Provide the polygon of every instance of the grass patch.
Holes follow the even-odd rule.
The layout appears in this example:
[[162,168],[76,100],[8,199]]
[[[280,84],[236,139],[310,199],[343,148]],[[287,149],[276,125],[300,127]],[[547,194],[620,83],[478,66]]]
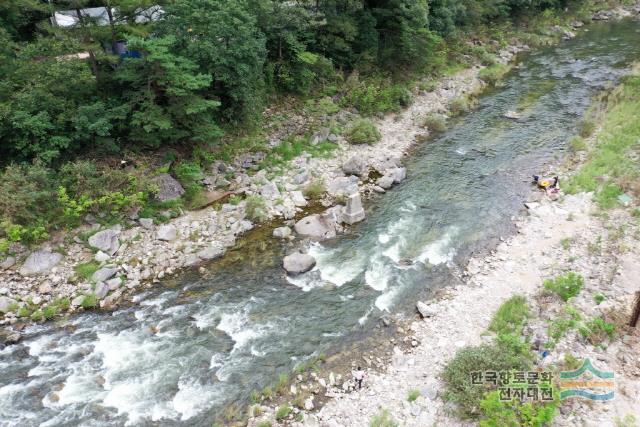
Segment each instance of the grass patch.
[[597,305],[601,304],[606,298],[604,294],[600,293],[597,293],[593,295],[594,301],[595,301]]
[[530,316],[530,312],[525,297],[521,296],[514,296],[502,304],[495,314],[489,326],[489,330],[499,335],[504,334],[520,334],[527,320]]
[[601,317],[597,317],[590,320],[583,325],[579,329],[580,334],[588,340],[591,344],[596,345],[602,344],[607,339],[611,340],[615,337],[616,329],[615,324],[606,321]]
[[287,405],[283,405],[278,408],[275,414],[275,416],[277,420],[281,420],[289,416],[289,415],[292,411],[292,408]]
[[372,145],[381,139],[381,135],[374,123],[368,119],[358,119],[351,124],[345,133],[345,137],[350,144],[367,144]]
[[512,66],[508,64],[496,63],[494,64],[482,69],[478,74],[479,78],[488,84],[494,86],[501,81],[504,77],[510,70]]
[[464,96],[460,96],[451,100],[448,107],[451,115],[456,116],[469,112],[471,108],[471,104],[468,98]]
[[439,133],[443,132],[446,128],[446,117],[440,114],[430,114],[425,117],[423,124],[423,127],[426,127],[430,132],[435,133]]
[[397,427],[398,423],[394,420],[390,413],[387,409],[383,409],[380,413],[372,418],[370,425],[370,427]]
[[587,145],[585,139],[580,136],[574,136],[569,142],[569,147],[571,151],[571,152],[576,153],[582,151],[586,151],[587,149]]
[[100,268],[100,264],[93,260],[82,264],[78,264],[75,268],[76,275],[86,280],[90,280],[93,274]]
[[90,294],[84,295],[84,297],[80,305],[85,309],[92,309],[98,306],[98,300],[96,295],[92,293]]
[[305,186],[303,190],[303,195],[307,198],[314,200],[317,200],[322,198],[326,192],[326,187],[323,181],[318,180],[314,180]]
[[580,291],[584,285],[584,281],[583,277],[573,272],[570,272],[563,276],[560,276],[554,279],[546,279],[543,284],[546,289],[559,295],[562,300],[566,302],[571,298],[576,296]]
[[407,401],[412,402],[414,402],[420,395],[420,391],[418,390],[410,390],[408,393],[407,397]]
[[246,203],[245,210],[247,218],[253,221],[258,222],[262,222],[268,219],[268,214],[267,210],[266,203],[263,197],[258,195],[253,195],[246,198]]
[[550,340],[546,345],[550,348],[554,348],[557,342],[565,336],[569,331],[578,327],[581,319],[581,315],[576,309],[569,305],[565,305],[564,310],[557,317],[550,321],[547,332]]
[[[567,193],[572,194],[580,192],[594,192],[596,202],[605,210],[619,205],[617,198],[623,193],[627,193],[636,197],[640,197],[640,167],[638,163],[638,154],[640,150],[640,123],[637,119],[640,115],[640,67],[636,66],[631,75],[622,79],[621,85],[608,95],[603,121],[602,132],[598,135],[597,140],[585,163],[576,174],[570,178],[564,188]],[[586,134],[593,126],[582,123],[581,128],[581,135]]]

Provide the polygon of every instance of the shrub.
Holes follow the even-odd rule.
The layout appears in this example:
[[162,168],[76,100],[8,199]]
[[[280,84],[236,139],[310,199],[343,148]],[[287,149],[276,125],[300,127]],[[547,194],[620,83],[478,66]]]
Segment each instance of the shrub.
[[418,390],[411,390],[408,392],[407,399],[410,402],[414,402],[420,395],[420,391]]
[[393,84],[388,80],[376,78],[371,78],[366,81],[358,81],[356,77],[350,77],[347,83],[347,94],[342,98],[340,103],[344,107],[355,107],[363,116],[371,116],[379,113],[396,112],[409,105],[412,99],[411,92],[403,84]]
[[378,415],[374,416],[370,424],[370,427],[396,427],[399,425],[393,418],[387,409],[383,409]]
[[497,333],[498,334],[520,334],[525,323],[530,314],[528,305],[524,296],[514,296],[503,303],[494,315],[489,327],[489,330]]
[[278,378],[278,380],[276,386],[276,391],[281,394],[282,394],[286,391],[289,380],[289,376],[285,373],[281,373]]
[[446,118],[439,114],[429,114],[424,121],[423,126],[433,133],[438,133],[443,132],[446,128]]
[[578,294],[584,285],[584,281],[583,277],[573,272],[570,272],[563,276],[560,276],[555,279],[548,279],[544,281],[544,288],[559,295],[563,301],[567,301]]
[[202,190],[201,180],[205,178],[200,165],[194,161],[180,161],[174,168],[174,172],[177,178],[183,186],[185,190],[184,197],[188,205],[197,200]]
[[263,197],[258,195],[253,195],[246,198],[246,206],[245,206],[247,218],[253,221],[261,222],[268,219],[268,214],[265,201]]
[[42,309],[43,317],[48,320],[52,319],[54,317],[58,314],[59,309],[57,306],[53,305],[48,305]]
[[367,119],[358,119],[346,130],[345,136],[349,143],[354,144],[367,144],[371,145],[377,142],[381,139],[381,135],[372,121]]
[[512,66],[500,63],[496,63],[487,67],[483,69],[479,72],[479,78],[486,82],[487,84],[492,85],[496,85],[508,72]]
[[446,367],[443,373],[443,378],[447,386],[447,390],[444,399],[456,403],[462,416],[472,417],[479,415],[479,403],[487,390],[484,386],[475,385],[471,383],[471,376],[472,372],[519,370],[527,370],[531,364],[531,354],[527,351],[524,355],[514,351],[512,347],[506,346],[502,343],[487,344],[476,347],[466,347],[457,352],[454,358]]
[[264,388],[262,392],[262,396],[266,399],[271,399],[273,395],[273,391],[271,387],[268,386]]
[[569,142],[569,146],[571,151],[575,153],[575,152],[584,151],[587,149],[586,141],[581,137],[579,136],[574,136]]
[[582,364],[582,362],[571,354],[569,353],[565,353],[564,356],[564,366],[566,370],[575,370],[579,368]]
[[586,119],[585,119],[580,122],[579,127],[579,135],[583,138],[587,138],[591,136],[595,130],[596,128],[596,123],[590,120]]
[[597,293],[593,295],[595,301],[597,305],[601,304],[606,298],[602,293]]
[[96,295],[92,293],[90,294],[86,294],[83,299],[80,305],[85,309],[91,309],[97,307],[98,303],[98,300]]
[[615,324],[607,322],[601,317],[596,317],[588,322],[579,329],[581,335],[589,340],[594,345],[598,345],[605,341],[605,339],[614,339],[616,329]]
[[517,427],[521,426],[538,427],[549,425],[555,416],[559,405],[559,399],[548,402],[528,402],[524,403],[516,399],[509,401],[500,400],[500,391],[494,391],[487,394],[480,402],[480,407],[482,415],[480,422],[480,427]]
[[263,421],[259,423],[258,422],[257,427],[271,427],[272,425],[272,423],[268,421]]
[[30,318],[32,321],[37,322],[44,320],[44,315],[42,311],[43,310],[36,310],[31,314]]
[[292,411],[292,408],[287,405],[283,405],[278,408],[275,415],[276,419],[279,420],[283,419],[289,416],[289,415]]
[[466,97],[462,96],[452,99],[449,104],[449,109],[452,116],[457,116],[466,113],[470,110],[470,102]]
[[323,197],[326,192],[326,188],[323,182],[319,180],[315,180],[306,185],[303,191],[304,196],[313,200],[317,200]]
[[78,276],[83,278],[89,281],[92,276],[99,268],[100,264],[95,261],[90,261],[85,263],[79,264],[75,267],[75,271]]

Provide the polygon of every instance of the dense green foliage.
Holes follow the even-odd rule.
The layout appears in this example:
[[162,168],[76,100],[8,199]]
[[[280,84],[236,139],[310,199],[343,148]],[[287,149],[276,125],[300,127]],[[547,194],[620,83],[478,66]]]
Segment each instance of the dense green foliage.
[[[565,0],[498,0],[490,2],[471,0],[375,0],[321,0],[292,2],[279,0],[197,0],[186,2],[138,0],[5,0],[0,7],[0,40],[2,45],[0,67],[0,158],[5,162],[37,159],[46,164],[89,150],[115,154],[125,149],[153,148],[166,145],[208,146],[219,141],[222,128],[256,122],[270,94],[291,92],[305,94],[318,89],[334,94],[344,72],[359,70],[361,74],[394,76],[402,72],[423,71],[437,67],[443,60],[443,39],[466,27],[525,16],[544,9],[566,7]],[[340,102],[344,106],[357,108],[363,115],[396,110],[412,99],[406,85],[391,83],[386,76],[363,81],[355,78]],[[49,17],[54,10],[73,10],[110,5],[115,11],[105,23],[84,16],[73,28],[52,27]],[[136,22],[136,10],[159,4],[165,9],[161,19],[144,23]],[[120,57],[111,50],[115,43],[125,40],[131,54]],[[87,53],[83,60],[73,56],[79,53]]]

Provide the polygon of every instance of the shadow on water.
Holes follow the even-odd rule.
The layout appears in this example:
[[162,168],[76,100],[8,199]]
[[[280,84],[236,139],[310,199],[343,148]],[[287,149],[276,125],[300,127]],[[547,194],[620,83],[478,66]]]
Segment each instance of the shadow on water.
[[[617,79],[631,61],[640,58],[639,23],[627,22],[595,25],[577,39],[524,56],[520,66],[509,75],[504,86],[483,96],[477,110],[458,120],[438,138],[414,149],[407,165],[410,179],[368,206],[367,221],[353,228],[353,232],[309,249],[318,261],[316,270],[295,278],[287,278],[280,267],[285,245],[257,233],[202,275],[191,271],[159,288],[137,297],[138,304],[109,313],[100,312],[80,314],[57,324],[46,324],[28,329],[22,343],[0,350],[0,426],[124,425],[210,425],[214,416],[227,404],[245,400],[251,390],[273,383],[279,372],[289,371],[295,364],[359,339],[371,331],[381,314],[411,309],[417,297],[453,281],[452,272],[471,255],[512,230],[510,218],[518,212],[529,187],[529,177],[562,151],[594,93]],[[522,114],[522,120],[505,120],[504,113],[517,108]]]

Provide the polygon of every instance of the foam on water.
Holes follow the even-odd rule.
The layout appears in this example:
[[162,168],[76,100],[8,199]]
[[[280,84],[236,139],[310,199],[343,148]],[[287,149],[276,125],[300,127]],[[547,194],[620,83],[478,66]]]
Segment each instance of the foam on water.
[[386,292],[376,298],[375,305],[380,311],[390,311],[390,310],[394,303],[394,301],[400,290],[400,286],[396,286],[391,288]]
[[385,290],[388,287],[389,281],[393,273],[391,268],[381,256],[375,256],[365,274],[365,283],[374,290],[381,291]]
[[315,243],[309,249],[309,254],[313,256],[316,260],[316,265],[315,269],[320,272],[320,276],[323,281],[329,282],[338,287],[348,283],[362,273],[366,261],[361,253],[352,254],[347,258],[343,253],[336,250],[331,250],[325,249],[321,244]]
[[456,252],[452,245],[453,238],[458,234],[458,229],[452,226],[441,238],[425,246],[422,250],[420,254],[415,260],[424,264],[428,263],[432,265],[436,265],[443,264],[452,260]]

